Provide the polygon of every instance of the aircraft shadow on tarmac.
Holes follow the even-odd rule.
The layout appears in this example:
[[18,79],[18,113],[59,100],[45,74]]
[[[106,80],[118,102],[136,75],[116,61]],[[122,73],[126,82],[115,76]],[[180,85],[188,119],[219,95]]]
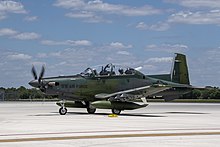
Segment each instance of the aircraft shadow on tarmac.
[[[131,116],[136,117],[165,117],[167,116],[157,115],[150,115],[147,113],[129,113],[131,114],[124,113],[123,115],[123,113],[118,116],[129,116],[133,117]],[[68,112],[68,114],[79,115],[90,115],[90,114],[82,112]],[[96,114],[91,114],[94,115],[109,115],[109,113],[94,113]]]
[[42,114],[30,115],[27,116],[57,116],[59,114],[55,113],[51,114],[52,113],[48,114],[49,113],[45,114]]
[[172,114],[209,114],[211,113],[207,113],[195,112],[167,112],[165,113]]
[[[191,114],[189,115],[193,114],[198,115],[207,114],[211,114],[209,113],[193,112],[160,112],[162,113],[157,113],[157,114],[153,113],[129,113],[131,114],[125,113],[123,115],[123,113],[118,116],[122,116],[137,117],[167,117],[169,116],[162,115],[158,115],[161,114]],[[67,115],[106,115],[106,116],[110,114],[108,113],[101,113],[89,114],[86,112],[68,112]],[[60,115],[56,112],[52,112],[49,114],[43,114],[29,115],[32,116],[55,116]]]
[[[126,114],[121,114],[118,116],[122,116],[137,117],[165,117],[167,116],[157,115],[153,115],[146,113],[134,113],[130,114],[124,113]],[[89,114],[86,112],[68,112],[67,115],[100,115],[107,116],[111,113],[101,113]],[[56,112],[52,112],[49,114],[43,114],[29,115],[30,116],[54,116],[61,115]]]

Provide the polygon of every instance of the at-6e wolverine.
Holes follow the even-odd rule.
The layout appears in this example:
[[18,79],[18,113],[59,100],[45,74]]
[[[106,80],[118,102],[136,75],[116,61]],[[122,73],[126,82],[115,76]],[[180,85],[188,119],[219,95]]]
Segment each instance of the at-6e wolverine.
[[[154,75],[146,75],[135,69],[134,68],[118,66],[111,64],[109,64],[95,68],[88,68],[83,72],[77,75],[63,76],[43,78],[44,73],[45,69],[43,65],[40,75],[38,79],[34,65],[32,68],[32,72],[34,79],[28,83],[34,87],[38,88],[47,95],[58,95],[61,100],[56,104],[60,106],[59,113],[62,115],[66,115],[68,107],[81,108],[86,108],[89,114],[95,114],[96,108],[103,109],[111,109],[113,114],[119,114],[123,110],[131,110],[148,106],[146,99],[148,97],[157,96],[161,96],[167,101],[172,100],[187,92],[195,88],[190,85],[189,78],[188,70],[185,55],[176,53],[174,58],[173,63],[172,69],[170,74]],[[141,99],[143,103],[139,103],[135,102],[137,99]]]

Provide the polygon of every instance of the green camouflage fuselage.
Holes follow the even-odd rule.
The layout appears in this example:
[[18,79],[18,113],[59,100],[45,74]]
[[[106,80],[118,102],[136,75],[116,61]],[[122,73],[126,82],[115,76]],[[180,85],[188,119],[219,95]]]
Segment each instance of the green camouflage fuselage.
[[79,74],[80,75],[68,76],[62,76],[58,77],[44,78],[43,80],[48,83],[52,82],[56,82],[58,86],[50,86],[46,89],[45,93],[49,95],[58,95],[65,99],[77,100],[82,101],[94,101],[96,100],[94,96],[97,94],[102,93],[113,93],[119,91],[127,90],[129,89],[136,88],[149,85],[152,85],[155,81],[142,74],[138,72],[136,74],[128,75],[120,75],[100,76],[88,77],[84,77]]

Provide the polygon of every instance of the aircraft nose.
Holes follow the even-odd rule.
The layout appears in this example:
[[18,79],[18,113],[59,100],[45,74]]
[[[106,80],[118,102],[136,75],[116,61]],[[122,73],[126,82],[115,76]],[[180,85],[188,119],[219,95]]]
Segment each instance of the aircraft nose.
[[35,88],[39,87],[39,85],[38,80],[33,80],[29,82],[29,86],[30,85],[33,87],[37,87]]

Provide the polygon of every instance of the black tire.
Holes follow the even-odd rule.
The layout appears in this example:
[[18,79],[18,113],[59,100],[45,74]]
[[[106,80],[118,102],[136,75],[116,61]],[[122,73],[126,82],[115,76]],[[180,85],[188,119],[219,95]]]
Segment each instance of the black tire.
[[118,115],[121,113],[121,110],[116,109],[112,109],[112,113]]
[[94,114],[96,110],[96,108],[89,108],[88,106],[87,110],[88,114]]
[[61,115],[65,115],[67,113],[67,109],[62,107],[59,109],[60,116]]

